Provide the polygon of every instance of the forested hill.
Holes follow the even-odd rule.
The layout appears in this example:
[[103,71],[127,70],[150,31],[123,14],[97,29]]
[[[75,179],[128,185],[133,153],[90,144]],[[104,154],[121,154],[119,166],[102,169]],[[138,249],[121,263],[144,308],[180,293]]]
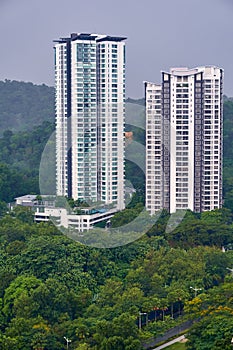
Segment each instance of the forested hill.
[[[0,190],[1,188],[1,180],[7,176],[8,181],[11,177],[6,171],[13,171],[12,177],[17,180],[17,186],[13,180],[14,186],[10,184],[8,192],[4,195],[5,191],[0,192],[0,200],[10,201],[15,196],[27,193],[38,193],[38,170],[42,151],[47,141],[54,129],[54,88],[43,85],[35,85],[30,83],[6,80],[0,82],[0,164],[7,165],[0,172]],[[233,99],[224,96],[224,177],[223,186],[225,207],[229,208],[233,211]],[[127,176],[132,182],[139,192],[144,190],[144,177],[133,164],[126,162],[126,172]],[[133,131],[133,138],[138,142],[144,144],[145,140],[145,132],[138,127],[127,124],[127,131]],[[125,102],[141,105],[144,103],[144,99],[134,99],[128,98]],[[6,189],[6,181],[2,181],[2,186]],[[22,186],[18,184],[18,181],[22,182]]]
[[[19,206],[9,213],[5,202],[11,201],[16,196],[28,193],[39,193],[38,184],[39,165],[44,146],[54,130],[53,117],[44,106],[53,106],[53,88],[9,81],[1,84],[1,88],[15,85],[15,102],[18,95],[18,108],[14,107],[23,122],[22,127],[30,129],[26,131],[11,131],[10,121],[14,123],[13,111],[11,120],[8,115],[13,108],[10,102],[13,92],[0,94],[0,107],[4,99],[8,101],[9,108],[5,108],[5,128],[1,123],[0,154],[0,340],[0,350],[30,350],[34,349],[53,350],[64,350],[68,347],[72,350],[143,350],[142,344],[149,343],[151,339],[163,335],[165,331],[175,326],[179,326],[186,320],[197,320],[188,332],[188,342],[184,345],[186,350],[209,349],[230,349],[233,332],[233,276],[232,272],[233,258],[233,101],[225,98],[224,107],[224,188],[225,208],[200,214],[188,211],[181,224],[174,231],[166,230],[169,216],[165,211],[155,218],[155,223],[145,235],[133,243],[110,249],[97,249],[71,240],[50,223],[34,223],[32,214],[29,209]],[[131,219],[136,217],[141,210],[140,197],[135,196],[127,208],[112,219],[113,226],[125,225]],[[133,165],[126,161],[126,174],[142,197],[143,193],[139,191],[140,175]],[[144,138],[143,129],[133,128],[133,139],[141,143]],[[33,88],[37,91],[39,98],[31,96]],[[43,98],[43,93],[39,93],[40,88],[49,94]],[[31,90],[31,94],[20,89],[21,83],[23,88]],[[106,230],[103,235],[110,235]],[[66,339],[71,340],[66,345]],[[224,246],[226,251],[220,249]]]
[[[45,121],[54,122],[54,88],[47,86],[44,84],[40,85],[36,85],[30,82],[12,81],[7,79],[4,81],[0,81],[0,136],[2,136],[4,130],[10,130],[14,132],[30,130],[35,126],[42,124]],[[144,99],[134,99],[128,98],[126,102],[142,105],[144,104]]]
[[44,120],[54,122],[54,88],[44,85],[35,85],[30,82],[23,82],[7,80],[3,81],[0,81],[0,134],[1,136],[4,130],[9,129],[15,132],[16,131],[30,130],[36,125],[42,124]]

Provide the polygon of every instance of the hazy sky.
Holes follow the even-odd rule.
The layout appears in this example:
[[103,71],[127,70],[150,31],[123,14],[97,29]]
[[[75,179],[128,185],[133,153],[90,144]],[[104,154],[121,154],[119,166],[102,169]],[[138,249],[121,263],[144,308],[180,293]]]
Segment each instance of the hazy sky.
[[127,63],[126,67],[127,75],[127,96],[134,97],[143,97],[143,81],[147,80],[160,83],[160,70],[167,70],[173,66],[192,66],[213,64],[224,68],[225,74],[225,94],[233,97],[233,0],[91,0],[0,0],[0,24],[1,40],[0,63],[0,80],[9,79],[15,80],[30,81],[37,84],[44,83],[52,86],[54,81],[53,62],[53,40],[65,36],[69,36],[71,32],[84,32],[127,36]]

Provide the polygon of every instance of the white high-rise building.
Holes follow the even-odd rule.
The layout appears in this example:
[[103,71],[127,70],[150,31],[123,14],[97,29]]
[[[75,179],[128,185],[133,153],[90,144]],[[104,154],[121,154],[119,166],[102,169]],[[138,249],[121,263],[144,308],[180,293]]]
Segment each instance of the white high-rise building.
[[155,83],[145,82],[146,96],[146,163],[146,205],[150,212],[154,214],[158,210],[162,209],[163,203],[161,193],[161,182],[163,178],[161,169],[162,165],[161,140],[162,127],[161,120],[161,85],[153,84]]
[[222,204],[222,153],[223,95],[223,69],[213,66],[190,68],[172,68],[169,73],[162,71],[162,85],[145,82],[146,110],[146,206],[151,215],[163,207],[172,213],[179,209],[189,209],[195,212],[199,212],[221,208]]
[[114,204],[118,210],[124,209],[124,139],[125,105],[125,38],[94,34],[78,34],[74,33],[68,38],[61,38],[55,42],[55,89],[56,111],[56,187],[57,195],[70,197],[90,202],[101,202],[107,204]]

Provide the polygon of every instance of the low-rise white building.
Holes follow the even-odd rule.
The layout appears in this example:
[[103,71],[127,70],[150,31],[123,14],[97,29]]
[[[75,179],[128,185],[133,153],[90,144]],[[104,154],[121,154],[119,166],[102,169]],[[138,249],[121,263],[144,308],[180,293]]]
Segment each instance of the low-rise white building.
[[35,201],[37,196],[36,195],[32,195],[28,194],[30,195],[26,195],[18,197],[15,198],[16,204],[17,205],[19,205],[29,207],[33,207],[34,205],[34,201]]
[[116,213],[116,209],[109,209],[111,210],[103,209],[92,209],[88,208],[82,209],[80,214],[70,213],[64,208],[60,208],[44,207],[38,206],[35,213],[34,218],[35,222],[46,222],[50,220],[55,223],[59,227],[70,228],[74,228],[80,232],[82,232],[93,228],[94,225],[103,221],[107,221],[111,219],[114,214]]
[[72,228],[80,232],[92,229],[95,225],[101,222],[105,222],[110,225],[110,221],[109,221],[118,210],[115,208],[108,208],[104,207],[96,208],[86,207],[71,209],[73,208],[66,208],[65,205],[67,204],[65,200],[62,206],[56,207],[56,196],[41,195],[39,199],[37,195],[26,195],[19,197],[15,198],[15,205],[18,206],[18,205],[32,208],[34,211],[34,221],[38,223],[52,221],[57,227]]

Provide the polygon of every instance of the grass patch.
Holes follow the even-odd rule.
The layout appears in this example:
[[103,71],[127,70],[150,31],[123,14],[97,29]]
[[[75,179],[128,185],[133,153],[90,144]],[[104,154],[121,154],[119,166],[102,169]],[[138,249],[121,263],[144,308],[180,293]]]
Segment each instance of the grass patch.
[[185,343],[181,343],[180,342],[176,343],[166,348],[168,350],[185,350],[186,348]]

